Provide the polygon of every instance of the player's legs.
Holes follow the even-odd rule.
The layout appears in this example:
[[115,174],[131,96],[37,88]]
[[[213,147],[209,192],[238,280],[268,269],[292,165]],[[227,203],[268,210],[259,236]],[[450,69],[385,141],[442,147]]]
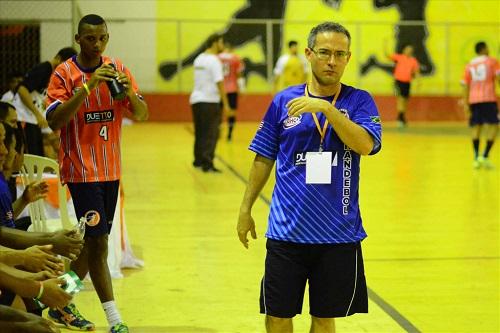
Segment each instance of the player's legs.
[[334,318],[320,318],[313,316],[311,316],[311,326],[310,333],[335,333],[335,322]]
[[[232,109],[236,112],[238,105],[238,95],[237,91],[232,93],[228,93],[227,96],[228,102],[231,108]],[[228,117],[228,129],[227,140],[230,141],[232,140],[232,134],[234,129],[236,118],[235,114]]]
[[398,120],[399,125],[402,127],[406,126],[406,114],[409,95],[410,89],[410,83],[398,81],[396,79],[395,83],[396,93],[397,104]]
[[269,333],[292,333],[293,331],[293,323],[292,318],[282,318],[266,315],[265,320],[266,332]]

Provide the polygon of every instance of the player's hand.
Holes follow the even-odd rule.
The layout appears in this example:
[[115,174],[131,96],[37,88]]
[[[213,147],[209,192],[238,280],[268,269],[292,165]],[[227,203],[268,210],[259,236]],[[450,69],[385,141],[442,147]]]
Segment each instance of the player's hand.
[[288,102],[286,106],[288,110],[288,115],[291,117],[297,117],[304,113],[308,113],[325,112],[329,110],[332,106],[330,103],[322,99],[317,98],[313,98],[305,96],[295,98]]
[[129,77],[123,72],[116,71],[118,72],[115,73],[117,73],[115,77],[118,81],[119,82],[124,86],[126,90],[127,96],[131,96],[131,95],[135,94],[134,90],[133,90],[131,82]]
[[22,197],[26,202],[31,203],[40,199],[45,198],[48,192],[48,185],[43,181],[34,181],[27,185],[23,193]]
[[227,117],[231,117],[235,116],[236,113],[235,110],[229,107],[224,107],[223,110],[223,116],[227,118]]
[[53,233],[51,240],[51,244],[53,244],[53,251],[58,254],[70,259],[73,260],[77,259],[82,249],[84,244],[84,240],[79,239],[75,237],[76,230],[60,230]]
[[98,68],[96,70],[92,75],[87,85],[90,90],[94,89],[98,86],[100,82],[105,81],[112,81],[117,75],[117,71],[110,64],[104,63]]
[[23,259],[23,268],[30,272],[35,272],[46,271],[51,274],[51,277],[59,275],[64,273],[64,265],[61,259],[57,258],[52,251],[52,245],[45,245],[41,246],[33,246],[26,249],[22,251]]
[[65,283],[65,280],[60,278],[53,279],[47,280],[43,282],[44,287],[44,291],[40,300],[44,304],[52,308],[62,308],[68,305],[72,298],[72,296],[61,288]]
[[254,220],[250,213],[242,212],[240,211],[238,222],[236,227],[238,236],[240,241],[244,247],[248,249],[249,243],[247,236],[249,230],[253,239],[257,239]]

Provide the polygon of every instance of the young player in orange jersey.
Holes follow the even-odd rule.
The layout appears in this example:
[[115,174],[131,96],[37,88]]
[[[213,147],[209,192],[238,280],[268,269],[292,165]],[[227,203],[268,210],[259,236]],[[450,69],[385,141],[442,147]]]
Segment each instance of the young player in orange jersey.
[[417,60],[413,55],[414,49],[412,45],[405,45],[403,48],[401,53],[395,53],[391,55],[387,54],[390,59],[395,62],[395,66],[393,74],[394,76],[397,102],[398,122],[401,127],[406,126],[406,113],[408,105],[408,101],[410,94],[411,82],[414,78],[418,77],[420,73],[419,64]]
[[[471,60],[466,66],[462,82],[464,86],[464,99],[463,103],[466,113],[470,115],[469,123],[472,129],[472,139],[474,151],[474,168],[485,167],[491,169],[492,165],[488,158],[491,149],[498,131],[499,116],[498,112],[497,99],[495,92],[495,81],[500,81],[500,65],[497,59],[489,56],[489,51],[485,42],[478,42],[475,46],[476,57]],[[482,155],[479,155],[480,138],[483,127],[484,127],[486,138],[486,146]]]
[[[87,227],[85,235],[85,245],[78,259],[72,262],[71,267],[82,280],[88,271],[107,317],[111,333],[129,333],[128,327],[123,322],[114,301],[112,283],[107,263],[108,237],[111,227],[118,195],[120,172],[120,137],[122,116],[124,112],[130,111],[136,120],[147,120],[149,108],[137,92],[137,86],[131,73],[119,60],[103,56],[109,37],[106,22],[99,16],[92,14],[85,16],[80,20],[75,38],[80,47],[80,53],[57,67],[51,79],[48,90],[47,119],[51,128],[55,130],[60,129],[61,146],[59,152],[59,159],[62,182],[67,183],[70,190],[78,219],[84,216],[87,220]],[[126,96],[123,100],[114,99],[106,83],[115,79],[122,83],[126,91]],[[51,310],[48,316],[67,325],[65,318],[79,318],[79,313],[70,308],[63,312]]]

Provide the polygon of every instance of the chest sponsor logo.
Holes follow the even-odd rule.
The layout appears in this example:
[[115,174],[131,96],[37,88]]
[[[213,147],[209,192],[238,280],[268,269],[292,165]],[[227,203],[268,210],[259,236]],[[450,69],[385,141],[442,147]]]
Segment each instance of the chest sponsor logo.
[[298,116],[300,117],[289,117],[283,121],[283,128],[285,129],[289,129],[296,126],[300,124],[301,122],[302,115]]
[[85,123],[98,123],[109,122],[114,120],[114,111],[112,110],[105,110],[103,111],[98,111],[86,112],[84,116],[85,116]]

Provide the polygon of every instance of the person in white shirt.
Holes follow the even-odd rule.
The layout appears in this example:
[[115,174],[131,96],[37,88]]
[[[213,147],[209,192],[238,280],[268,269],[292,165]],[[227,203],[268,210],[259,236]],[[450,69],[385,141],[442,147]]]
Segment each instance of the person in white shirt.
[[222,118],[221,102],[225,113],[230,114],[234,111],[230,109],[224,87],[223,65],[217,55],[224,50],[224,44],[222,35],[218,34],[213,34],[207,39],[206,50],[195,58],[194,63],[194,87],[190,97],[190,103],[192,108],[195,134],[194,153],[194,158],[193,167],[200,168],[205,172],[222,172],[213,166],[213,160],[216,146],[219,135],[219,128]]

